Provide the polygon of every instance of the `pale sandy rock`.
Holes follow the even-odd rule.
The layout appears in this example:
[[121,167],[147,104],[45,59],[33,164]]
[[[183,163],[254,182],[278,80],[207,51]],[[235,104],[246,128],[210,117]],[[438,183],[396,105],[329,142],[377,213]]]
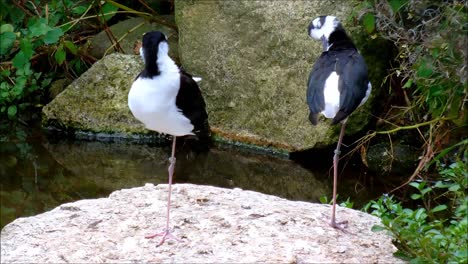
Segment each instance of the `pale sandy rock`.
[[403,262],[391,256],[396,249],[391,242],[391,238],[383,233],[373,233],[369,229],[380,220],[363,212],[344,208],[338,208],[338,218],[350,220],[349,234],[330,228],[328,224],[329,206],[325,205],[291,201],[250,191],[184,184],[174,185],[172,220],[173,231],[183,241],[177,242],[170,240],[158,248],[159,239],[144,239],[145,234],[162,229],[165,221],[167,185],[147,185],[143,187],[116,191],[107,198],[84,200],[62,205],[48,212],[32,217],[18,219],[6,226],[1,233],[1,263],[147,263],[151,262],[190,263],[324,263],[338,262],[351,263],[390,263]]

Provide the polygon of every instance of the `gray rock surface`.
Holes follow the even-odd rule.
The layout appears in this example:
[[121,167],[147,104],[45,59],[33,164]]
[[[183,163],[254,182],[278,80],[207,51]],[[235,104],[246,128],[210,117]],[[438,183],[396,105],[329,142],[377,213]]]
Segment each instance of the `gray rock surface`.
[[84,200],[62,205],[48,212],[32,217],[18,219],[6,226],[1,232],[1,263],[147,263],[151,262],[178,263],[324,263],[392,263],[403,262],[391,256],[395,249],[390,238],[383,233],[373,233],[369,229],[380,220],[365,213],[338,207],[338,220],[350,220],[349,234],[328,227],[329,206],[302,202],[296,202],[254,192],[184,184],[174,185],[172,219],[173,232],[183,241],[177,242],[170,240],[158,248],[159,239],[144,239],[145,234],[160,230],[164,226],[167,189],[167,185],[147,186],[116,191],[107,198]]
[[[228,1],[219,0],[207,1],[193,1],[175,0],[176,21],[179,28],[179,53],[182,64],[188,71],[204,78],[203,88],[210,116],[210,125],[221,128],[223,136],[259,145],[273,146],[290,150],[299,150],[321,145],[335,144],[339,133],[338,129],[330,127],[330,121],[324,121],[314,128],[309,121],[305,96],[308,77],[313,64],[322,51],[321,43],[308,37],[307,30],[309,24],[316,16],[329,14],[337,16],[342,22],[369,64],[371,80],[374,86],[373,95],[377,94],[385,72],[384,61],[385,47],[363,35],[361,27],[356,26],[348,19],[355,10],[355,1],[256,1],[250,0]],[[350,118],[347,128],[348,135],[360,130],[369,120],[372,99]]]
[[143,63],[138,55],[126,55],[118,53],[113,53],[96,62],[92,67],[69,85],[64,91],[59,94],[47,105],[43,109],[43,127],[52,126],[64,129],[73,129],[98,133],[119,133],[124,136],[128,136],[133,133],[150,133],[146,128],[131,115],[127,102],[127,96],[133,81],[143,67]]
[[[314,62],[321,52],[321,44],[310,39],[307,34],[307,26],[313,18],[320,14],[333,14],[341,18],[368,61],[375,95],[385,70],[381,61],[386,48],[381,45],[376,47],[373,40],[358,38],[358,29],[347,24],[346,19],[352,12],[352,1],[176,1],[176,17],[179,28],[179,50],[183,67],[195,75],[204,78],[200,84],[207,106],[210,122],[215,135],[222,141],[239,142],[264,147],[270,147],[286,152],[326,145],[335,144],[339,128],[330,126],[326,120],[314,128],[308,120],[308,108],[305,102],[305,95],[307,78]],[[149,133],[127,110],[127,94],[133,80],[143,67],[139,56],[112,54],[99,61],[43,109],[44,126],[53,126],[65,129],[83,130],[95,133],[109,133],[127,137],[131,134]],[[371,100],[354,114],[347,126],[348,135],[360,130],[368,122]],[[131,29],[142,20],[131,19],[123,22],[114,32],[118,37]],[[140,30],[159,29],[146,26],[131,31],[131,42],[142,36]],[[96,36],[95,43],[105,42],[100,37]],[[177,50],[177,46],[171,42],[171,51]],[[175,40],[175,33],[170,33]]]

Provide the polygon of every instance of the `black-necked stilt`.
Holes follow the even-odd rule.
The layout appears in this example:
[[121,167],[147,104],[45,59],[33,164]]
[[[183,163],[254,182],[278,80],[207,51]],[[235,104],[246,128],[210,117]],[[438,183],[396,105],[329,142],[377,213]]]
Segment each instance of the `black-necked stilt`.
[[339,20],[333,16],[320,16],[312,21],[308,28],[308,33],[310,37],[317,40],[321,40],[323,45],[323,52],[316,62],[309,76],[307,94],[307,101],[310,111],[309,119],[313,125],[316,125],[318,120],[318,114],[322,114],[327,118],[332,118],[332,125],[342,122],[339,138],[333,159],[334,169],[333,198],[332,215],[330,225],[335,228],[343,229],[346,225],[346,221],[338,224],[335,220],[338,165],[338,163],[343,136],[345,132],[345,127],[348,116],[359,106],[363,104],[369,97],[371,90],[371,84],[368,78],[368,70],[364,59],[346,33]]
[[166,36],[158,31],[153,31],[144,34],[140,54],[146,66],[133,83],[128,96],[128,105],[133,115],[145,125],[147,129],[174,136],[173,137],[172,151],[168,170],[169,176],[169,184],[167,210],[166,229],[159,233],[147,236],[147,239],[162,235],[161,244],[168,238],[178,239],[170,233],[169,224],[172,179],[176,160],[175,155],[176,137],[183,136],[194,136],[207,143],[209,142],[210,132],[207,113],[205,109],[205,103],[195,78],[180,69],[168,55],[169,48]]

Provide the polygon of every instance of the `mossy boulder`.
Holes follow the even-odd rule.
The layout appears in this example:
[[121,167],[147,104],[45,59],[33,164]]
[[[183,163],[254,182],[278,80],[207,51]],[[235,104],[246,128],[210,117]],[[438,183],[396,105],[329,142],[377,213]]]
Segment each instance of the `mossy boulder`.
[[132,83],[135,78],[143,67],[142,60],[137,55],[127,55],[116,53],[112,53],[95,63],[91,68],[67,87],[64,91],[59,94],[47,105],[43,109],[43,126],[47,127],[50,126],[66,130],[85,131],[95,133],[110,133],[108,134],[120,133],[124,135],[133,134],[148,133],[147,129],[131,115],[130,111],[127,104],[127,96]]
[[[384,47],[371,47],[368,39],[355,36],[363,33],[361,28],[359,33],[347,21],[353,11],[353,1],[221,1],[191,1],[175,0],[176,22],[179,28],[179,51],[182,65],[190,72],[203,78],[201,86],[206,99],[211,124],[223,131],[216,131],[224,137],[255,144],[277,147],[291,151],[305,149],[317,146],[335,144],[339,133],[338,127],[330,127],[330,121],[321,122],[317,127],[312,126],[308,120],[308,109],[305,96],[308,76],[313,64],[322,51],[320,43],[309,38],[307,32],[310,21],[320,15],[329,14],[339,17],[358,47],[372,50],[363,53],[369,66],[374,96],[379,87],[384,74],[385,54]],[[368,103],[353,115],[348,122],[347,134],[352,134],[362,129],[368,122],[371,103]]]
[[[361,130],[368,122],[373,98],[377,93],[385,71],[387,48],[361,34],[363,30],[346,21],[352,11],[352,2],[297,1],[183,1],[176,0],[176,19],[179,29],[179,49],[182,67],[192,74],[204,78],[199,84],[207,104],[211,128],[218,139],[237,144],[284,151],[293,151],[335,144],[339,131],[339,126],[332,127],[329,120],[325,120],[315,127],[310,124],[305,96],[307,79],[314,62],[321,53],[321,44],[310,39],[307,34],[307,28],[311,20],[320,14],[333,14],[340,18],[367,60],[374,89],[370,101],[351,116],[347,129],[349,135]],[[158,134],[145,129],[131,114],[127,105],[127,95],[132,82],[143,67],[141,59],[137,56],[116,53],[106,56],[76,80],[43,109],[43,125],[100,134],[113,134],[117,137],[131,137],[144,134],[149,135],[152,140]],[[127,30],[136,27],[133,23],[126,26]],[[178,46],[170,41],[171,51]]]

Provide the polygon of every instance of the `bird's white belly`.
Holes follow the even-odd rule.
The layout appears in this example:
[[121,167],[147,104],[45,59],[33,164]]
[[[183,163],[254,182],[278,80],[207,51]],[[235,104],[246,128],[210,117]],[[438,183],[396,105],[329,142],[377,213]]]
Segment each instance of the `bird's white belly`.
[[324,93],[325,108],[324,109],[321,113],[327,118],[334,118],[338,111],[339,111],[340,95],[338,88],[339,74],[338,76],[336,72],[332,72],[326,80],[323,93]]
[[139,78],[133,83],[128,96],[128,105],[133,115],[140,121],[145,124],[146,128],[159,132],[176,136],[193,135],[193,126],[188,118],[183,115],[181,110],[177,108],[175,103],[177,94],[179,89],[180,79],[177,73],[172,76],[157,76],[152,79],[146,78]]
[[368,87],[366,91],[365,97],[362,99],[360,105],[359,103],[359,107],[363,105],[368,99],[370,95],[372,88],[372,86],[370,82],[368,82]]

